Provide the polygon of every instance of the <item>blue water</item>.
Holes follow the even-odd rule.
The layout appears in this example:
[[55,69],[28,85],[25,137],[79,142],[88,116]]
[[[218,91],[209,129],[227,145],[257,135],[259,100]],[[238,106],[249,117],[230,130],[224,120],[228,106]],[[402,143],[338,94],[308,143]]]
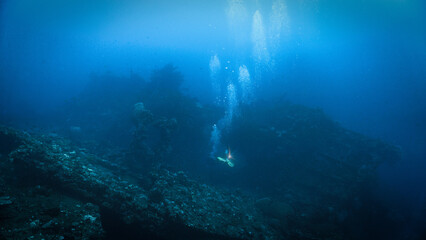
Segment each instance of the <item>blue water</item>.
[[[88,85],[91,75],[108,73],[126,77],[136,74],[148,80],[152,71],[172,62],[184,77],[183,92],[194,97],[202,104],[215,104],[227,108],[222,119],[215,123],[220,130],[231,124],[236,101],[254,102],[258,100],[270,100],[283,99],[310,107],[323,109],[325,113],[344,127],[398,146],[402,153],[402,159],[397,164],[380,166],[380,188],[376,191],[391,205],[400,210],[413,213],[413,217],[403,231],[411,231],[410,226],[425,218],[426,190],[426,2],[419,0],[323,1],[245,0],[214,1],[162,0],[157,1],[53,0],[3,0],[0,5],[0,122],[21,126],[32,125],[80,93]],[[242,95],[232,96],[233,86]],[[241,76],[241,67],[249,72]],[[212,61],[215,55],[220,63]]]

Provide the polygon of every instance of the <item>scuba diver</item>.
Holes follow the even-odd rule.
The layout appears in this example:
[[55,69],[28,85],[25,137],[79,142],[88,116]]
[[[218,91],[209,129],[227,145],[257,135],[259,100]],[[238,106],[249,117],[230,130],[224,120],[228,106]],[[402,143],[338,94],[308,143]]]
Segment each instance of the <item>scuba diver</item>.
[[217,157],[217,161],[218,159],[219,161],[227,163],[229,167],[234,167],[234,164],[231,160],[233,159],[233,155],[232,157],[231,153],[229,146],[227,150],[225,150],[226,157],[224,158],[220,157]]

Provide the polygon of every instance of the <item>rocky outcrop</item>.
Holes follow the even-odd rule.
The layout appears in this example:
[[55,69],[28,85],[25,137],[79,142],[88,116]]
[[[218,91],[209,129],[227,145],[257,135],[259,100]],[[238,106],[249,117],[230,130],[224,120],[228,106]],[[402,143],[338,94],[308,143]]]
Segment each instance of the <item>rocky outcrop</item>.
[[[351,222],[350,217],[363,205],[363,187],[373,182],[376,168],[383,162],[396,158],[396,150],[391,146],[333,126],[314,126],[307,124],[312,129],[319,128],[323,132],[312,136],[307,145],[311,149],[303,159],[302,151],[288,148],[303,140],[298,131],[292,129],[279,132],[275,129],[263,129],[250,126],[269,148],[268,139],[281,138],[287,151],[282,151],[282,156],[287,156],[281,167],[275,166],[274,170],[283,169],[281,198],[249,195],[240,191],[229,191],[201,183],[190,178],[183,171],[171,171],[162,166],[157,166],[141,174],[90,153],[87,149],[74,145],[69,141],[53,134],[43,135],[31,134],[5,127],[0,127],[0,171],[0,221],[4,223],[0,231],[0,238],[28,238],[32,236],[47,239],[56,232],[67,239],[141,239],[345,239],[344,225]],[[241,125],[242,130],[249,127]],[[315,142],[320,146],[313,146]]]
[[[119,175],[109,163],[89,153],[84,149],[72,147],[69,142],[63,139],[51,136],[34,136],[8,128],[1,127],[0,135],[3,140],[18,143],[2,152],[8,158],[2,158],[2,171],[8,171],[9,178],[14,178],[31,185],[44,186],[74,198],[100,207],[101,211],[117,217],[116,221],[130,226],[135,224],[139,226],[139,234],[146,233],[158,238],[191,239],[279,239],[279,234],[265,222],[263,216],[254,205],[255,201],[249,197],[222,191],[189,179],[183,172],[174,173],[164,169],[154,171],[146,177],[133,177],[125,178]],[[85,220],[90,218],[82,216],[83,222],[90,223]]]

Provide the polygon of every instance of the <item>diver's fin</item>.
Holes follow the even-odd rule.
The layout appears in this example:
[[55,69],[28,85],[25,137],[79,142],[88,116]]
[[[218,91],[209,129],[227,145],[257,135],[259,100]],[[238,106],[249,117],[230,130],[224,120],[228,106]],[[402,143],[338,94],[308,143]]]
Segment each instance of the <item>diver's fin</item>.
[[234,167],[235,166],[233,162],[230,161],[230,159],[226,159],[221,157],[217,157],[217,160],[227,163],[228,166],[230,167]]

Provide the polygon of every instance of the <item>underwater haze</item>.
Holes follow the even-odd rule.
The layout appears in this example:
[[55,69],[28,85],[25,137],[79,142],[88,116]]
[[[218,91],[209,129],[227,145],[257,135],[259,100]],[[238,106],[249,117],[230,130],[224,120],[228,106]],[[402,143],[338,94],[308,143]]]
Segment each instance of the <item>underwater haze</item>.
[[90,0],[2,0],[0,4],[0,166],[0,239],[237,239],[426,239],[426,3],[421,0],[373,0],[369,1],[305,0],[156,0]]

